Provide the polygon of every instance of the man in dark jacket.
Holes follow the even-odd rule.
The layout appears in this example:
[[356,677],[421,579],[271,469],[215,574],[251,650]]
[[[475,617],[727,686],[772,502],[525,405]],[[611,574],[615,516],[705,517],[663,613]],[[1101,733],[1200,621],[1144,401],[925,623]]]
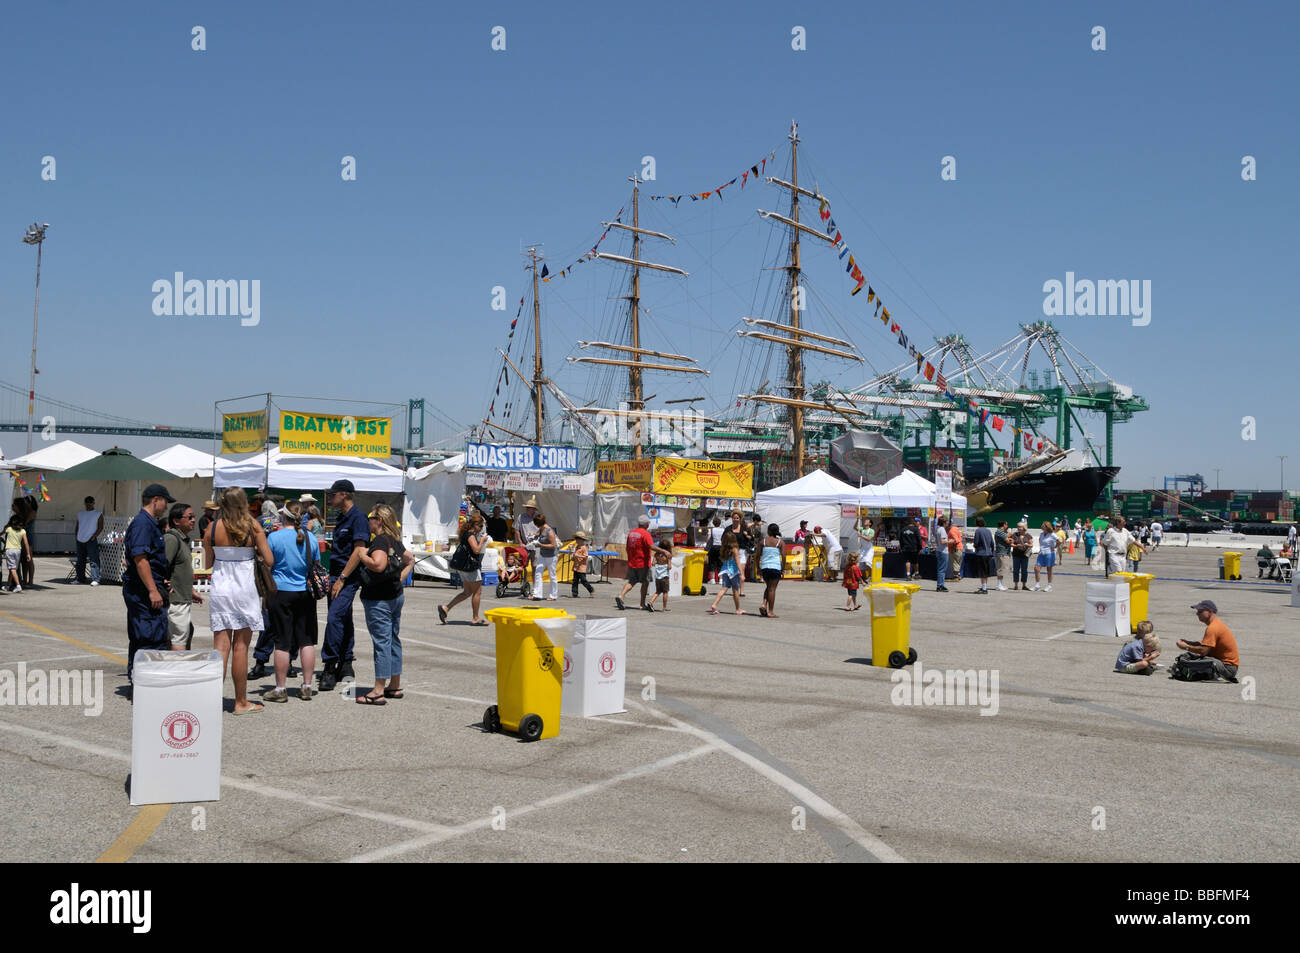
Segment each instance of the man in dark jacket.
[[[922,546],[920,534],[915,520],[904,525],[900,532],[899,541],[899,549],[905,560],[905,578],[909,580],[920,574],[920,554]],[[912,567],[915,563],[915,573]]]

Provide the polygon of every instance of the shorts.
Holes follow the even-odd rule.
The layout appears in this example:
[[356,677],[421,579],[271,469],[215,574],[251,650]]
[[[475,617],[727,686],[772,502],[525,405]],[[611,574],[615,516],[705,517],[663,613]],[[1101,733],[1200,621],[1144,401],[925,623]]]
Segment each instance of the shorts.
[[741,570],[743,571],[748,561],[748,552],[743,549],[738,549],[736,555],[736,559]]
[[846,590],[849,598],[856,600],[858,593],[858,588],[850,588]]
[[1056,556],[1055,552],[1040,552],[1038,555],[1036,565],[1040,567],[1051,568],[1055,566]]
[[1137,663],[1127,663],[1120,671],[1127,674],[1133,674],[1150,673],[1151,669],[1149,667],[1142,669],[1137,668]]
[[268,611],[270,627],[276,650],[288,652],[317,644],[318,636],[316,601],[308,591],[279,590],[268,598]]
[[723,573],[720,577],[720,582],[724,589],[729,589],[739,591],[742,575],[738,574],[733,575],[728,573]]
[[7,569],[14,571],[18,570],[21,551],[16,549],[5,550],[5,562]]
[[769,569],[765,568],[761,570],[762,578],[767,582],[772,582],[780,580],[782,577],[782,571],[778,569]]
[[629,566],[627,570],[627,582],[630,584],[645,584],[651,582],[650,567],[631,567]]
[[168,631],[172,647],[184,647],[189,640],[191,629],[191,617],[192,603],[170,604],[167,609]]
[[655,579],[655,589],[656,593],[669,594],[669,578]]

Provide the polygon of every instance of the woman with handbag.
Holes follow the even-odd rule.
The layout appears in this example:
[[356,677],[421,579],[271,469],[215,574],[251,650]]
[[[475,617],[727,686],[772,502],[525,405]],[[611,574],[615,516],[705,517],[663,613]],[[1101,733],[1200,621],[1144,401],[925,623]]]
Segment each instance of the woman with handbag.
[[291,500],[280,512],[282,527],[266,537],[274,561],[272,572],[277,590],[266,599],[274,647],[275,688],[264,694],[263,701],[282,703],[288,700],[286,683],[292,652],[298,651],[303,681],[297,695],[304,701],[311,700],[313,693],[312,682],[318,638],[318,624],[315,600],[308,588],[308,574],[318,552],[318,541],[312,533],[302,528],[303,503]]
[[534,580],[533,599],[542,600],[543,572],[549,573],[549,593],[546,597],[547,601],[555,601],[558,597],[558,576],[557,569],[559,541],[554,529],[547,524],[545,515],[538,511],[534,518],[534,524],[537,528],[536,543],[536,558],[534,562]]
[[450,567],[460,575],[462,590],[449,604],[437,606],[440,622],[445,625],[449,611],[462,601],[470,598],[472,609],[472,625],[486,626],[487,622],[480,617],[482,578],[480,568],[483,549],[486,545],[487,536],[484,530],[484,520],[480,514],[476,513],[469,516],[460,534],[459,545],[450,562]]
[[[203,541],[205,565],[212,569],[209,615],[215,647],[223,657],[223,670],[229,665],[235,687],[234,715],[263,711],[264,705],[249,702],[247,698],[248,654],[252,630],[263,626],[257,572],[268,572],[275,562],[261,526],[249,511],[247,499],[242,488],[229,488],[220,497],[220,517],[211,524]],[[255,570],[255,556],[262,560]]]
[[400,685],[402,670],[402,648],[399,635],[401,616],[404,600],[403,584],[413,567],[414,560],[403,546],[394,511],[386,504],[379,504],[368,514],[370,537],[368,548],[360,554],[363,578],[360,595],[374,651],[375,682],[370,694],[356,694],[356,703],[367,705],[384,705],[388,699],[401,699],[405,695]]

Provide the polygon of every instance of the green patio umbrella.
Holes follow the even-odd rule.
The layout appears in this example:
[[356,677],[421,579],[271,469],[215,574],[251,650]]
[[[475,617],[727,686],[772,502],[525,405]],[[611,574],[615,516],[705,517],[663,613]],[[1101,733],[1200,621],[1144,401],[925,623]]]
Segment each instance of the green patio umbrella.
[[48,479],[52,481],[62,479],[114,482],[114,510],[117,504],[117,483],[121,481],[135,481],[139,483],[161,482],[181,479],[176,475],[136,457],[128,451],[114,447],[89,460],[61,472],[52,474]]

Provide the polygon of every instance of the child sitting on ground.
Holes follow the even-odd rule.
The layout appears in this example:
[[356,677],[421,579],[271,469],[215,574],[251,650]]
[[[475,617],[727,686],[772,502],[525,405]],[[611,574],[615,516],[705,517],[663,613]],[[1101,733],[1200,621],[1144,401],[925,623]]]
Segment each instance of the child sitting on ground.
[[846,611],[854,611],[861,607],[858,602],[858,591],[863,577],[863,573],[855,552],[852,562],[844,569],[843,587],[847,590]]
[[668,606],[670,563],[671,542],[663,541],[660,546],[668,552],[655,552],[652,573],[655,584],[655,592],[650,601],[651,607],[661,594],[663,596],[663,612],[669,611]]
[[1160,641],[1154,633],[1154,626],[1149,620],[1138,623],[1136,639],[1123,647],[1116,661],[1115,671],[1130,674],[1151,675],[1160,666],[1154,661],[1161,653]]
[[713,603],[709,610],[709,614],[715,615],[719,614],[717,606],[723,595],[730,590],[735,606],[735,614],[746,614],[741,608],[739,593],[740,572],[736,556],[737,546],[735,542],[730,540],[723,545],[720,555],[722,563],[719,577],[721,585]]

